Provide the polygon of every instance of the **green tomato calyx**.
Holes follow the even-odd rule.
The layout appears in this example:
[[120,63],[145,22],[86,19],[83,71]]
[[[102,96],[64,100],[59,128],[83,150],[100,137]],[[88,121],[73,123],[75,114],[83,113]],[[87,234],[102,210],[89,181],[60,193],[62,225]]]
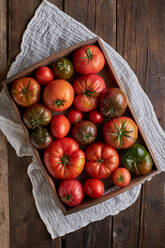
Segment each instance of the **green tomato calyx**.
[[64,108],[64,102],[65,104],[66,100],[59,99],[55,99],[53,103],[53,105],[58,107],[63,106]]
[[90,48],[87,48],[86,55],[85,57],[80,57],[83,59],[88,59],[88,65],[90,61],[92,58],[93,60],[93,54],[91,52]]
[[100,164],[104,162],[105,161],[101,158],[100,158],[96,161]]
[[121,174],[117,179],[117,181],[124,183],[124,178]]

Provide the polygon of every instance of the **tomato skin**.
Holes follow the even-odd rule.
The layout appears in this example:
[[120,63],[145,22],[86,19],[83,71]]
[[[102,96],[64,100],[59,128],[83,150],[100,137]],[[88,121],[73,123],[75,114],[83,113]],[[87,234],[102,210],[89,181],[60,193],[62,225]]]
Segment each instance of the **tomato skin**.
[[50,145],[52,141],[52,138],[50,134],[46,128],[41,128],[41,127],[36,129],[32,132],[31,137],[32,144],[36,147],[34,148],[36,148],[40,150],[44,149]]
[[34,129],[38,127],[43,127],[47,125],[50,121],[52,116],[51,113],[44,105],[40,104],[33,104],[33,105],[27,108],[26,111],[23,116],[23,120],[27,127],[31,129]]
[[117,168],[112,174],[112,179],[115,185],[122,187],[123,187],[127,186],[130,182],[131,178],[131,176],[129,172],[126,168]]
[[106,85],[104,81],[100,76],[93,74],[92,75],[82,76],[78,78],[74,81],[73,86],[74,90],[77,95],[75,98],[74,103],[75,107],[79,110],[83,112],[88,112],[96,108],[98,104],[98,96],[106,89]]
[[56,77],[60,79],[64,79],[65,80],[71,78],[72,74],[73,76],[74,70],[73,66],[70,60],[66,58],[60,58],[53,66],[53,72],[55,76]]
[[36,71],[35,77],[37,81],[38,82],[43,85],[47,84],[48,83],[54,79],[54,76],[52,71],[49,67],[45,66],[41,67],[39,67]]
[[74,99],[74,91],[72,85],[68,82],[64,80],[54,80],[49,83],[44,90],[43,95],[43,99],[46,106],[51,110],[56,112],[60,112],[65,110],[69,108],[72,104]]
[[144,146],[138,144],[134,144],[126,150],[121,154],[121,161],[122,165],[126,168],[132,173],[136,175],[144,175],[148,173],[152,170],[153,163],[152,159],[150,155],[146,150]]
[[125,95],[123,91],[118,88],[109,88],[111,89],[106,89],[100,96],[99,101],[99,105],[101,113],[108,118],[112,119],[113,118],[121,116],[125,112],[127,105],[127,100]]
[[49,147],[45,150],[44,157],[44,162],[49,172],[53,177],[61,179],[73,179],[75,178],[83,171],[85,162],[85,155],[83,151],[79,149],[77,142],[73,140],[74,139],[68,137],[64,137],[64,138],[53,141]]
[[74,66],[75,69],[78,73],[83,74],[90,74],[97,73],[102,70],[105,64],[105,59],[103,54],[99,48],[97,46],[93,45],[87,45],[85,46],[84,46],[75,51],[73,58]]
[[88,144],[92,142],[96,139],[97,133],[97,129],[96,125],[89,121],[84,120],[80,122],[75,125],[72,130],[72,135],[75,140],[81,144]]
[[90,121],[91,121],[95,124],[100,124],[103,120],[103,116],[99,111],[95,110],[94,110],[89,113],[89,117]]
[[110,176],[113,171],[119,166],[119,157],[117,151],[112,147],[104,143],[97,142],[90,145],[87,149],[85,153],[86,157],[86,161],[85,168],[87,173],[92,177],[100,179],[104,179]]
[[11,94],[15,102],[19,105],[24,107],[28,107],[32,105],[33,104],[38,102],[40,97],[40,86],[38,82],[34,79],[30,77],[22,77],[12,82],[11,89]]
[[120,117],[118,117],[111,120],[104,124],[103,129],[104,138],[107,143],[112,146],[119,149],[125,149],[131,146],[136,140],[138,136],[138,129],[136,124],[131,118],[124,116]]
[[68,180],[64,181],[60,184],[58,189],[58,193],[62,202],[69,206],[76,206],[80,204],[83,201],[84,197],[84,192],[82,184],[77,180],[75,180],[71,179],[73,180]]
[[84,188],[85,193],[91,198],[99,198],[104,192],[104,185],[99,179],[95,179],[91,178],[93,179],[87,179],[89,180],[85,181]]
[[72,124],[76,124],[77,123],[83,119],[83,115],[82,112],[78,111],[80,110],[75,109],[71,109],[68,114],[68,118],[69,120]]
[[52,135],[56,138],[61,138],[65,137],[68,133],[70,129],[70,123],[68,119],[63,115],[57,115],[53,117],[51,121],[51,131]]

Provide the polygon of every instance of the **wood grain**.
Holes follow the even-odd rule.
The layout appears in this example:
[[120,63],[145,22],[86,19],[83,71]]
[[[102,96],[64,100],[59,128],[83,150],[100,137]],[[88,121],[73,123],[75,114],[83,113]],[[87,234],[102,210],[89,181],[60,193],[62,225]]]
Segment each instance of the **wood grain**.
[[[9,217],[9,197],[8,178],[8,160],[7,143],[6,139],[0,131],[0,247],[7,248],[9,247],[10,239]],[[0,81],[1,81],[5,78],[7,70],[7,10],[6,1],[4,0],[0,0],[0,53]],[[0,86],[0,91],[1,89],[1,84]]]

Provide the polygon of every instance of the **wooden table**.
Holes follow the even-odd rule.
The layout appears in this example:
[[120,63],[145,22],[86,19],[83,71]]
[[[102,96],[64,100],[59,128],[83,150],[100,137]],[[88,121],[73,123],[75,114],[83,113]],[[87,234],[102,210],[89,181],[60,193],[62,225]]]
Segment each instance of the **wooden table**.
[[[4,136],[0,134],[0,248],[5,248],[9,247],[14,248],[87,248],[154,248],[165,248],[165,174],[158,175],[150,182],[145,183],[137,200],[132,206],[114,217],[108,217],[101,221],[90,224],[82,229],[55,240],[51,239],[46,229],[37,212],[31,191],[32,189],[31,184],[27,175],[27,168],[31,159],[17,157],[14,150],[7,142]],[[165,14],[165,0],[93,0],[50,0],[56,5],[65,12],[84,24],[90,29],[103,38],[125,58],[137,75],[141,84],[154,106],[159,121],[162,127],[165,128]],[[4,79],[7,70],[19,50],[22,35],[28,22],[33,15],[35,10],[40,5],[40,0],[0,0],[0,79]]]

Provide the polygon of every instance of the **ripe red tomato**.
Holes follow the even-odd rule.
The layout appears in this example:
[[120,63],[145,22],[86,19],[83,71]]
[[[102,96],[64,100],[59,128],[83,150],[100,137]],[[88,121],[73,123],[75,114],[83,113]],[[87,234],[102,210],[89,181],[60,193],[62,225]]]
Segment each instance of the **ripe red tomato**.
[[82,112],[78,111],[80,110],[75,109],[71,109],[68,114],[68,118],[69,120],[72,124],[76,124],[77,123],[83,119],[83,115]]
[[98,97],[106,88],[106,86],[104,80],[100,76],[93,74],[94,75],[83,76],[75,80],[73,86],[74,90],[77,95],[75,98],[74,103],[75,107],[81,111],[84,112],[88,112],[96,108],[98,103]]
[[115,184],[121,187],[123,187],[127,186],[130,182],[131,178],[130,173],[126,168],[117,168],[112,174],[112,179],[114,183]]
[[58,193],[62,202],[69,206],[75,206],[80,204],[83,200],[84,196],[84,192],[82,184],[77,180],[66,180],[61,183],[58,189]]
[[103,128],[103,132],[105,140],[108,144],[116,148],[120,149],[124,149],[129,147],[136,141],[138,134],[138,130],[137,126],[134,121],[131,118],[123,116],[111,120],[104,124]]
[[11,86],[11,93],[14,100],[18,105],[25,107],[27,107],[39,101],[40,93],[40,86],[38,82],[34,79],[30,77],[23,77],[14,81]]
[[83,171],[85,162],[85,155],[83,151],[79,149],[77,142],[73,140],[74,139],[67,137],[63,137],[65,138],[55,140],[46,150],[44,154],[44,161],[47,168],[49,172],[53,177],[61,179],[73,179],[75,178]]
[[104,179],[110,176],[113,171],[119,166],[119,157],[117,151],[112,147],[108,145],[103,143],[98,142],[92,144],[87,148],[86,153],[85,152],[87,163],[86,161],[85,167],[86,171],[90,176],[95,178]]
[[85,181],[84,188],[85,193],[91,198],[99,198],[104,192],[104,184],[98,179],[87,179],[89,180]]
[[103,116],[99,111],[95,110],[94,110],[89,113],[89,117],[90,121],[91,121],[95,124],[98,124],[102,122],[103,120]]
[[68,82],[64,80],[54,80],[49,83],[44,90],[43,95],[43,99],[45,104],[50,110],[59,112],[67,109],[72,105],[74,97],[74,91],[72,85]]
[[103,54],[99,48],[97,46],[93,45],[87,45],[85,46],[84,46],[75,51],[73,58],[74,66],[75,69],[78,73],[83,74],[90,74],[97,73],[102,70],[105,64],[105,59]]
[[38,82],[43,85],[47,84],[48,83],[54,79],[54,76],[52,71],[49,67],[43,66],[44,67],[39,67],[36,71],[35,77]]
[[51,121],[51,132],[53,136],[57,138],[61,138],[65,137],[68,133],[70,129],[70,123],[68,119],[63,115],[57,115],[53,117]]

